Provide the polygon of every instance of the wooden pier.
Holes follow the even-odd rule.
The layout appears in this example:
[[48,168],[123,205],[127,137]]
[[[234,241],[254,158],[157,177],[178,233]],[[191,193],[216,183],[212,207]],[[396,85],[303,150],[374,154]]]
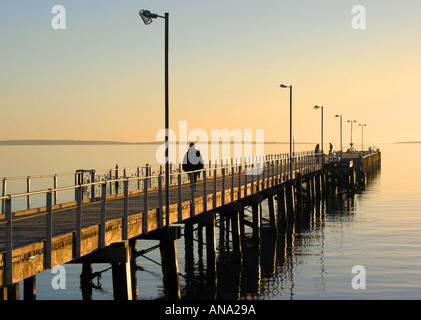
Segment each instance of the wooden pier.
[[[36,299],[36,274],[67,263],[83,263],[81,282],[92,279],[92,263],[110,263],[112,270],[114,299],[136,299],[132,261],[140,254],[135,246],[138,239],[152,239],[159,240],[165,291],[168,299],[181,299],[176,240],[184,236],[187,249],[192,247],[193,231],[195,225],[199,228],[200,242],[206,246],[206,277],[209,285],[216,285],[217,267],[217,242],[224,247],[224,239],[230,238],[228,258],[235,264],[241,263],[245,226],[252,228],[254,236],[259,239],[261,235],[262,217],[261,204],[267,203],[269,211],[267,230],[275,231],[293,221],[300,222],[307,209],[327,196],[335,196],[343,190],[353,193],[357,180],[362,184],[364,176],[380,165],[380,151],[361,153],[342,159],[325,157],[323,162],[320,154],[309,152],[298,153],[292,160],[286,155],[271,155],[244,161],[208,165],[203,169],[195,191],[186,174],[181,171],[181,166],[170,174],[170,208],[165,207],[165,187],[162,170],[155,174],[147,167],[129,176],[124,169],[123,177],[111,172],[103,180],[98,179],[98,172],[80,170],[74,173],[75,183],[69,186],[58,187],[57,175],[53,175],[52,187],[35,191],[30,189],[30,178],[26,178],[27,192],[6,195],[6,185],[11,179],[3,179],[2,213],[0,219],[0,297],[4,299],[17,299],[19,295],[19,281],[24,281],[24,299]],[[60,193],[74,194],[72,201],[58,203]],[[45,197],[44,205],[34,206],[30,197],[39,196]],[[15,201],[26,202],[26,210],[13,210]],[[89,290],[82,295],[89,300]],[[168,213],[170,225],[166,225]]]

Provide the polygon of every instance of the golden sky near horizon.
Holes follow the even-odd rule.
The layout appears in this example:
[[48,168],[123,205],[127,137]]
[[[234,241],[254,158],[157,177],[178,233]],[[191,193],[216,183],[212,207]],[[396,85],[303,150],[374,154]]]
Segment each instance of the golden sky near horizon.
[[[60,3],[66,10],[66,30],[53,30],[51,22],[56,15],[50,12],[56,1],[31,2],[26,1],[0,3],[0,83],[1,93],[0,140],[19,139],[61,139],[134,141],[154,141],[157,133],[164,125],[164,21],[160,19],[145,27],[137,12],[143,8],[162,14],[170,12],[170,110],[171,126],[178,136],[179,121],[187,121],[188,129],[201,128],[210,134],[211,129],[264,129],[266,141],[289,141],[289,90],[279,88],[280,83],[293,84],[294,133],[297,142],[320,142],[320,111],[312,109],[314,105],[324,105],[324,132],[325,150],[329,142],[339,144],[339,121],[335,114],[342,114],[344,146],[350,141],[350,126],[347,120],[357,120],[352,139],[359,144],[361,140],[361,123],[368,124],[364,129],[364,144],[387,142],[421,140],[421,92],[418,88],[421,76],[421,20],[421,1],[415,0],[331,1],[225,1],[200,2],[191,0],[173,1],[101,1],[93,0],[78,2],[67,0]],[[365,7],[366,29],[356,30],[352,26],[353,17],[352,8],[357,4]]]

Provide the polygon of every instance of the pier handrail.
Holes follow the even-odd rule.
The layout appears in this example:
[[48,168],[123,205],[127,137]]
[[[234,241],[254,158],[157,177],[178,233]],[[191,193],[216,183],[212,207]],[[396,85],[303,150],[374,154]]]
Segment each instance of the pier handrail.
[[[148,233],[148,212],[152,209],[157,209],[157,228],[164,228],[164,213],[169,211],[164,205],[164,191],[165,187],[163,170],[159,168],[158,174],[150,174],[149,166],[145,166],[146,170],[144,176],[126,176],[97,181],[83,181],[83,171],[77,171],[75,175],[76,179],[74,185],[58,186],[56,179],[53,187],[1,195],[3,206],[0,216],[0,226],[4,227],[5,233],[5,247],[4,256],[6,284],[11,284],[13,279],[13,270],[12,266],[14,245],[13,230],[13,223],[23,219],[30,219],[44,214],[47,218],[45,236],[45,269],[51,268],[53,234],[52,230],[54,209],[75,208],[76,212],[75,235],[75,257],[81,257],[82,221],[82,207],[90,203],[102,203],[98,210],[101,217],[101,222],[99,226],[99,240],[101,248],[105,246],[106,222],[110,219],[106,214],[108,200],[117,199],[123,199],[121,211],[123,240],[128,240],[129,202],[129,196],[135,195],[143,197],[143,208],[136,208],[137,212],[143,212],[142,231]],[[288,179],[294,179],[297,173],[309,173],[320,169],[321,163],[321,157],[313,152],[295,153],[291,162],[287,154],[269,155],[247,159],[240,159],[205,165],[203,169],[186,173],[181,170],[182,165],[178,164],[176,170],[170,174],[170,179],[175,181],[170,183],[170,188],[177,191],[178,197],[176,202],[170,203],[170,207],[178,206],[178,222],[183,221],[182,202],[191,201],[191,216],[195,215],[195,201],[203,196],[203,212],[207,211],[208,201],[208,195],[213,195],[213,204],[215,208],[217,196],[221,197],[222,205],[247,195],[249,186],[252,194],[279,184]],[[204,188],[198,193],[194,193],[193,184],[189,182],[188,175],[199,171],[202,177],[196,182]],[[58,192],[66,192],[74,190],[74,196],[65,203],[57,204],[54,199]],[[12,199],[27,199],[28,208],[23,210],[12,210]],[[149,200],[151,192],[156,192],[158,196],[158,207],[150,208]],[[37,208],[29,208],[31,197],[44,196]],[[191,194],[183,200],[182,187],[190,183]],[[292,162],[293,168],[293,177],[289,176],[289,166]],[[217,188],[217,180],[222,181],[222,187]],[[111,193],[113,184],[116,190],[114,194]],[[56,177],[59,175],[49,175],[41,177]],[[130,191],[129,184],[135,184]]]
[[[4,200],[10,197],[12,194],[13,198],[26,197],[26,210],[34,209],[31,205],[31,197],[52,190],[54,195],[53,200],[54,204],[58,204],[58,199],[57,192],[71,189],[81,185],[85,188],[90,186],[94,188],[104,182],[109,183],[118,183],[122,182],[127,178],[138,181],[138,189],[140,189],[140,185],[143,179],[147,178],[151,181],[157,178],[159,175],[164,173],[163,166],[155,167],[148,165],[144,166],[135,166],[122,168],[123,176],[118,176],[119,168],[97,170],[93,169],[87,170],[77,170],[72,173],[67,173],[43,175],[12,177],[6,177],[0,178],[2,189],[0,196],[0,200],[2,200],[2,204],[0,212],[4,214]],[[248,166],[273,160],[288,159],[288,154],[270,154],[263,156],[255,156],[246,158],[234,159],[223,159],[218,163],[212,164],[210,160],[203,170],[209,170],[216,167],[221,175],[223,167],[225,171],[233,166]],[[16,180],[26,180],[26,191],[7,192],[7,182]],[[46,179],[53,178],[53,185],[49,185],[41,189],[31,190],[32,182],[37,179]],[[58,177],[74,176],[74,184],[59,187],[58,182]],[[170,179],[176,176],[178,173],[183,174],[180,165],[171,164]],[[293,158],[297,159],[301,157],[314,155],[313,151],[296,152]],[[130,168],[136,169],[136,172],[127,173]],[[90,196],[95,197],[95,192],[93,188]],[[184,182],[188,180],[187,173],[184,178]],[[85,177],[85,173],[90,173],[89,178]],[[88,181],[92,184],[87,184],[84,180]],[[173,167],[177,167],[174,173]]]

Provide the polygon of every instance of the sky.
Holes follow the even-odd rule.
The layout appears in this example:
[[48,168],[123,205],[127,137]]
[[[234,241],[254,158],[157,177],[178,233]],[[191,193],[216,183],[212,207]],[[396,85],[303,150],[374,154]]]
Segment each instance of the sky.
[[[135,142],[156,140],[157,134],[164,126],[164,19],[157,19],[145,26],[137,13],[144,8],[159,14],[170,13],[170,36],[170,127],[179,137],[179,121],[187,121],[188,132],[199,127],[210,135],[212,129],[264,130],[265,141],[289,141],[289,90],[280,88],[281,83],[293,86],[293,131],[297,142],[320,142],[321,112],[312,106],[324,106],[323,126],[325,151],[329,142],[339,145],[340,124],[336,114],[343,115],[343,144],[349,144],[351,127],[347,120],[356,120],[353,129],[353,142],[360,143],[362,136],[360,124],[364,124],[364,144],[421,140],[421,91],[419,87],[421,76],[421,2],[417,0],[352,0],[310,0],[302,1],[272,0],[216,0],[210,1],[184,0],[130,1],[93,0],[79,1],[73,0],[49,1],[0,0],[0,140],[39,139],[105,140]],[[51,11],[56,4],[65,7],[65,29],[53,29],[52,22],[58,14]],[[361,12],[351,12],[356,4],[365,8],[365,21]],[[354,29],[357,18],[365,22],[365,29]]]

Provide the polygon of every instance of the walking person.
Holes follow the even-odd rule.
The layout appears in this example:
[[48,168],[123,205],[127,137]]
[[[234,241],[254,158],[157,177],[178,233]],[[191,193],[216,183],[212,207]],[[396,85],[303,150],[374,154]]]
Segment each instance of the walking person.
[[200,171],[196,171],[203,169],[204,165],[203,164],[203,160],[200,151],[195,148],[195,144],[190,142],[190,146],[183,159],[182,167],[183,171],[184,171],[189,174],[189,179],[190,177],[191,184],[195,191],[196,191],[196,185],[197,179],[200,175]]

